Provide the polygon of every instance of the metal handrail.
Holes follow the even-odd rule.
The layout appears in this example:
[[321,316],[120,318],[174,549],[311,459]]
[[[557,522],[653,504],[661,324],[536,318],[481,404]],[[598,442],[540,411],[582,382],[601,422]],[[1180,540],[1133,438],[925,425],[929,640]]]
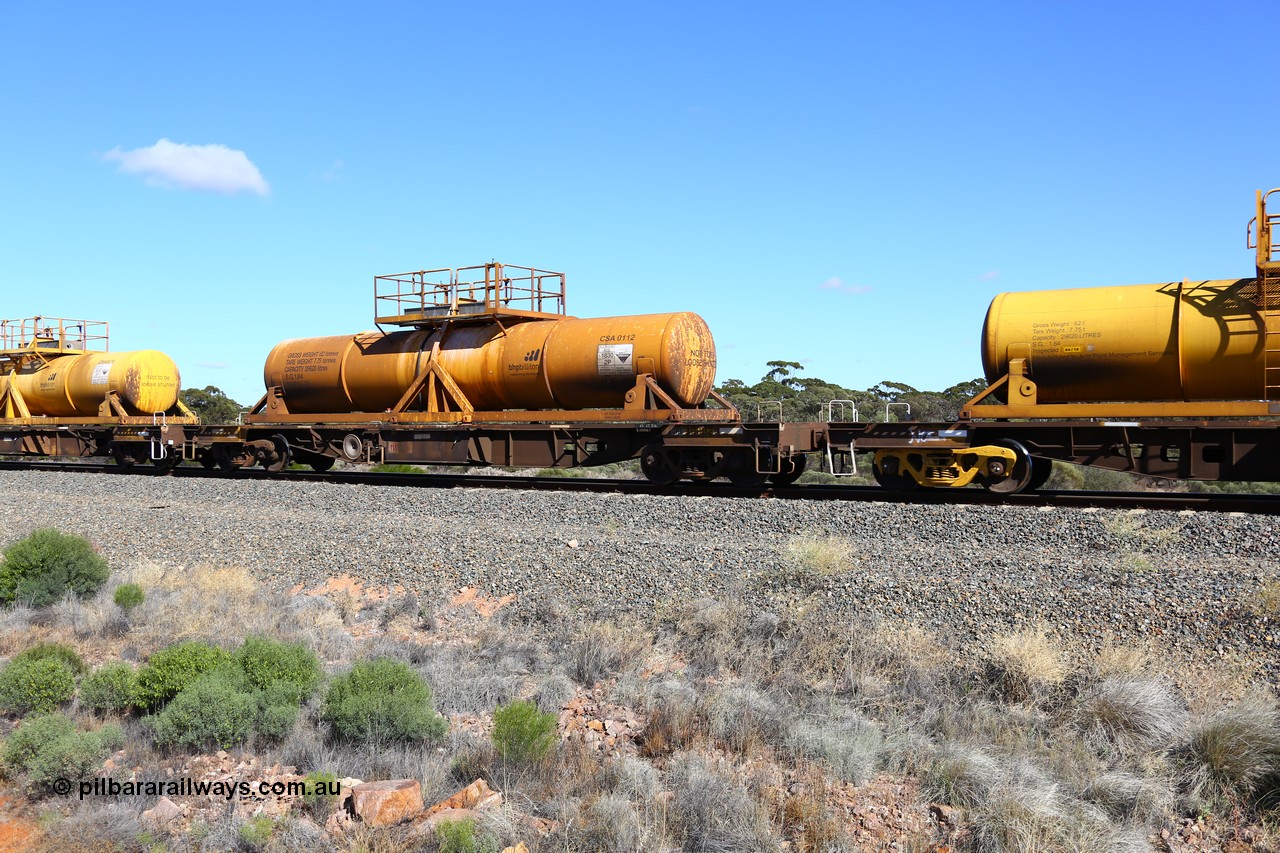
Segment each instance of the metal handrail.
[[911,406],[909,402],[887,402],[885,408],[885,422],[889,424],[891,415],[890,410],[893,406],[905,407],[906,411],[906,418],[909,420],[911,416]]
[[[858,422],[859,418],[855,401],[846,399],[834,399],[827,402],[820,413],[828,423],[837,422],[835,417],[836,405],[839,404],[840,422]],[[845,418],[846,406],[852,415],[852,418]]]

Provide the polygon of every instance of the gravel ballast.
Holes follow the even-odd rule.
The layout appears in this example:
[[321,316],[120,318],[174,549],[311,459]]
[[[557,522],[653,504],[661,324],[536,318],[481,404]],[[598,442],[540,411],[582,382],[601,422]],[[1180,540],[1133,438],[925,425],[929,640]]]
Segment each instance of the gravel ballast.
[[[330,577],[348,574],[373,587],[400,586],[426,596],[446,595],[465,585],[516,598],[516,607],[553,599],[595,616],[632,611],[644,615],[681,600],[734,595],[776,609],[808,598],[843,616],[918,623],[960,644],[1038,622],[1070,638],[1094,645],[1110,640],[1149,642],[1176,661],[1205,662],[1227,657],[1257,663],[1273,677],[1280,627],[1260,591],[1277,582],[1280,535],[1273,517],[1236,514],[922,505],[646,496],[483,489],[431,489],[45,472],[0,472],[0,544],[6,545],[36,528],[50,527],[87,536],[116,568],[142,560],[174,565],[240,565],[272,588],[317,587]],[[833,572],[799,566],[787,547],[797,538],[831,538],[847,540],[851,561]]]

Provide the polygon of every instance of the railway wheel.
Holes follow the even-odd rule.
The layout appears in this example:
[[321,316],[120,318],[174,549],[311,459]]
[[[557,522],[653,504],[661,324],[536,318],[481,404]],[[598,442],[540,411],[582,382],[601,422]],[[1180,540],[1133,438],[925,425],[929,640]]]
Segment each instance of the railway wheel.
[[680,477],[680,470],[673,453],[660,444],[655,443],[647,446],[641,451],[640,458],[641,469],[646,478],[655,485],[669,485],[677,481]]
[[727,461],[726,475],[733,486],[741,488],[754,488],[763,485],[769,477],[769,473],[756,470],[756,455],[754,451],[740,451],[731,455]]
[[803,454],[788,457],[782,461],[782,470],[769,476],[769,480],[774,484],[780,486],[786,486],[795,483],[804,471],[807,463],[807,457]]
[[[1016,458],[1003,477],[988,477],[982,482],[985,489],[996,494],[1016,494],[1027,488],[1032,481],[1034,469],[1031,456],[1022,444],[1012,439],[1003,439],[992,443],[996,446],[1013,450]],[[989,469],[996,464],[993,460],[989,465]]]
[[1052,474],[1053,466],[1053,460],[1039,457],[1031,457],[1031,476],[1024,491],[1037,491],[1045,485]]
[[[916,489],[919,483],[909,474],[898,473],[897,471],[886,471],[873,462],[871,467],[874,479],[879,486],[890,492],[904,492]],[[897,462],[891,457],[885,461]]]
[[212,450],[205,452],[199,456],[199,464],[206,470],[214,470],[218,465],[218,459]]
[[170,471],[177,467],[181,462],[181,457],[174,452],[173,448],[169,448],[165,456],[160,458],[151,458],[152,465],[159,470],[166,471]]
[[117,446],[112,449],[112,455],[116,465],[120,468],[124,469],[132,467],[136,461],[134,454],[128,449],[123,446]]
[[336,460],[332,457],[320,456],[316,456],[307,461],[313,470],[319,473],[326,472],[333,468]]
[[278,473],[286,468],[292,460],[292,453],[287,441],[284,436],[277,434],[270,438],[272,451],[263,454],[260,463],[267,472],[273,474]]

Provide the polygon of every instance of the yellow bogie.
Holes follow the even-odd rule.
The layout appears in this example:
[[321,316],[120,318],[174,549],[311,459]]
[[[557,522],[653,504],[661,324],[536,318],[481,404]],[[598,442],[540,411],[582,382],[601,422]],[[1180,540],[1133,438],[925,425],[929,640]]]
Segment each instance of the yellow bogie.
[[911,448],[885,449],[876,451],[874,459],[876,470],[886,477],[909,477],[917,486],[927,488],[956,488],[969,485],[974,482],[991,482],[1006,479],[1018,461],[1016,451],[1006,447],[988,445],[959,450]]

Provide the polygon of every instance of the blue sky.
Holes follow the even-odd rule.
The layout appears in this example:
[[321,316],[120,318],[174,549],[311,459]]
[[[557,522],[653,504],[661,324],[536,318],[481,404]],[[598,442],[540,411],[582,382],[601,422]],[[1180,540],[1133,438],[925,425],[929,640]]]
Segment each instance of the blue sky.
[[405,3],[38,4],[0,1],[0,313],[109,319],[114,349],[159,348],[175,356],[187,386],[217,385],[246,404],[261,394],[261,362],[279,339],[369,329],[373,274],[498,260],[566,271],[570,312],[582,317],[694,309],[708,320],[719,344],[720,377],[756,381],[771,358],[802,361],[808,374],[862,389],[887,378],[934,390],[979,375],[978,337],[987,302],[1002,291],[1252,275],[1243,235],[1255,189],[1280,185],[1280,113],[1273,72],[1280,3],[884,3],[411,4]]

